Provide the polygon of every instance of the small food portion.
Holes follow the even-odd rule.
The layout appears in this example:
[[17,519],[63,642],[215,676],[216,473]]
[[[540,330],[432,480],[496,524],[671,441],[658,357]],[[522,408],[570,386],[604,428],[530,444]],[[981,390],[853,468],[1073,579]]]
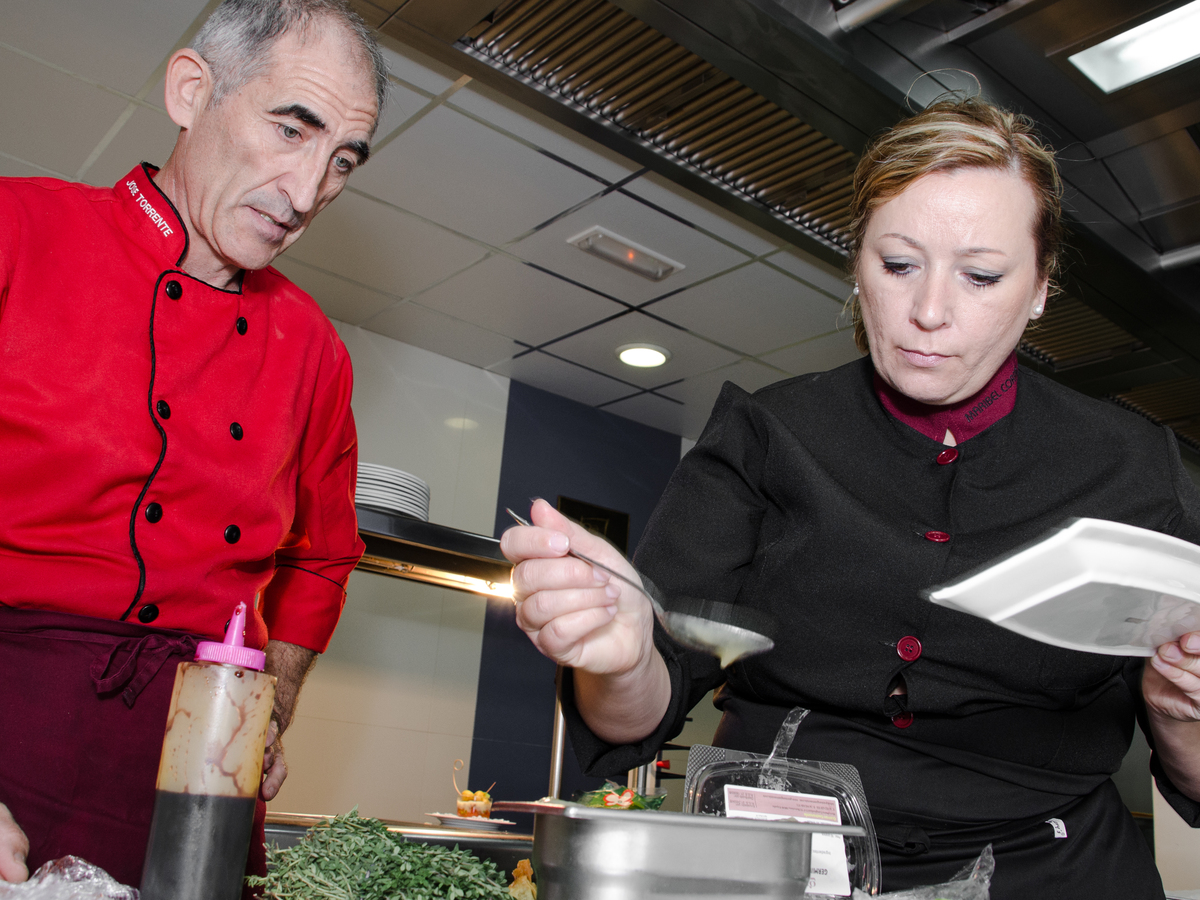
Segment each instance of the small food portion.
[[454,764],[452,775],[452,781],[457,795],[456,808],[458,816],[468,818],[473,817],[490,818],[492,805],[492,799],[489,792],[495,786],[495,782],[485,791],[460,790],[457,785],[456,775],[465,765],[463,760],[457,759]]
[[468,790],[463,790],[458,797],[456,811],[458,815],[464,817],[477,817],[490,818],[492,803],[490,793],[483,791],[472,792]]
[[463,900],[512,900],[502,872],[491,862],[477,858],[467,851],[405,840],[403,836],[391,833],[378,819],[359,817],[356,809],[325,824],[311,828],[300,842],[287,850],[267,847],[268,876],[246,878],[250,887],[261,887],[264,900],[390,900],[402,897],[406,900],[444,900],[451,897]]
[[623,788],[612,782],[607,782],[600,790],[583,793],[579,798],[579,802],[586,806],[620,809],[649,810],[659,810],[666,798],[665,794],[649,797],[628,788]]
[[529,859],[521,859],[513,871],[514,882],[508,888],[509,895],[516,900],[537,900],[537,889],[532,880],[533,876],[533,870]]

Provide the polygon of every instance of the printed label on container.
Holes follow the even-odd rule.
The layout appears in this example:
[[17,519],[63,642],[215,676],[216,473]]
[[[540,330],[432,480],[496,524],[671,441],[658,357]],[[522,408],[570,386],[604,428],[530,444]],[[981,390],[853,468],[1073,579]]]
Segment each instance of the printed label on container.
[[[731,785],[725,785],[726,816],[732,818],[745,818],[763,820],[793,820],[805,823],[841,825],[840,808],[836,797],[779,791]],[[805,894],[821,894],[837,896],[850,896],[851,890],[844,840],[841,835],[813,834],[811,846],[810,876]]]

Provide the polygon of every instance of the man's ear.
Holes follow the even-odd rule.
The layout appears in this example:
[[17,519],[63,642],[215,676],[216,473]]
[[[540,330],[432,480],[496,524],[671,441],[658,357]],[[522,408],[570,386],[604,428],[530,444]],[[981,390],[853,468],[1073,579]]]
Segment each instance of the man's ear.
[[186,129],[191,128],[197,115],[208,104],[213,88],[212,73],[206,61],[193,49],[185,48],[175,52],[169,59],[165,79],[165,107],[171,119],[180,127]]

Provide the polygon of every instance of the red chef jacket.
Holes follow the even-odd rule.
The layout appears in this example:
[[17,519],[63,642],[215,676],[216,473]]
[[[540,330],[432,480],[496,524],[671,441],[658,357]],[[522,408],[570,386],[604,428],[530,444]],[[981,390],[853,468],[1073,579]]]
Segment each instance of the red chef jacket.
[[323,652],[341,613],[346,579],[362,553],[353,505],[357,447],[351,408],[352,370],[346,348],[313,300],[273,269],[246,272],[240,290],[218,290],[181,271],[190,238],[178,214],[150,177],[156,170],[143,163],[111,189],[39,178],[0,181],[0,604],[131,621],[220,639],[234,605],[265,591],[247,627],[247,644],[262,648],[268,636]]

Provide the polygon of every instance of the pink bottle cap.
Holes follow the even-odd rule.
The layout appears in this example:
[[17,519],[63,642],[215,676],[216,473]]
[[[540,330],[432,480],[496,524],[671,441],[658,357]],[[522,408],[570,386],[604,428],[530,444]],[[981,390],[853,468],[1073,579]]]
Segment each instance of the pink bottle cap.
[[240,602],[235,609],[226,631],[223,643],[208,641],[199,642],[197,646],[196,661],[208,661],[262,671],[265,667],[265,652],[243,646],[246,616],[246,603]]

